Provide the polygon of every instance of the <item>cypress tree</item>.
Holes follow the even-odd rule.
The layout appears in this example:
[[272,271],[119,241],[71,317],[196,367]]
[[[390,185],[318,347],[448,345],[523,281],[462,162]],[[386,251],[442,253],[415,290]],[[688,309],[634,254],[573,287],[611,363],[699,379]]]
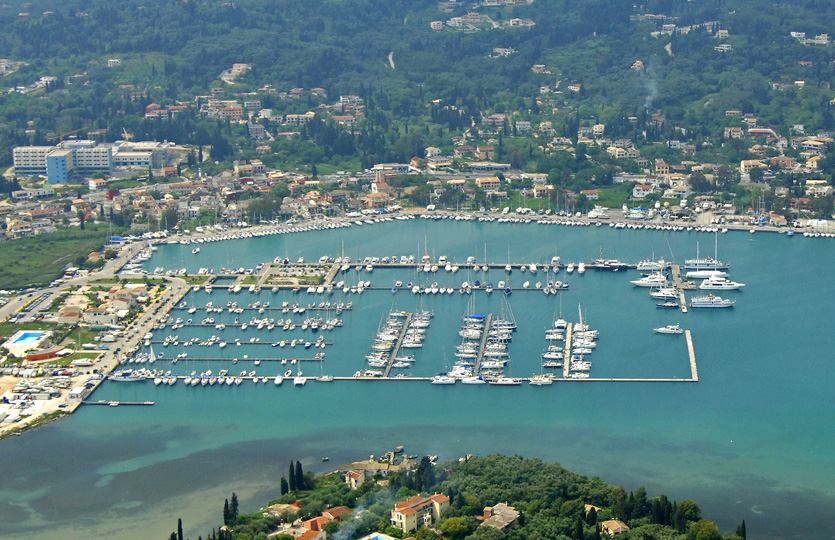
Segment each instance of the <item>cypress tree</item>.
[[736,535],[744,540],[746,539],[746,525],[744,519],[741,524],[737,527],[736,531]]
[[285,477],[281,476],[280,487],[280,494],[283,495],[288,493],[289,491],[289,486],[287,481]]
[[305,481],[303,474],[302,466],[300,462],[296,460],[295,467],[296,485],[298,490],[302,490],[306,488]]
[[175,532],[172,532],[169,538],[169,540],[177,540],[177,536]]
[[584,540],[584,534],[583,523],[582,519],[578,516],[577,520],[575,522],[572,537],[575,540]]
[[228,525],[230,520],[229,500],[225,499],[223,511],[223,521],[225,525]]
[[238,512],[239,508],[237,495],[233,491],[230,503],[230,517],[233,523],[237,518],[239,514]]
[[177,536],[177,540],[183,540],[183,534],[182,519],[178,517]]
[[291,460],[289,468],[289,491],[297,491],[297,484],[293,462]]
[[592,526],[596,525],[597,521],[597,513],[595,509],[596,508],[590,508],[590,509],[587,515],[587,519],[586,521],[588,525]]

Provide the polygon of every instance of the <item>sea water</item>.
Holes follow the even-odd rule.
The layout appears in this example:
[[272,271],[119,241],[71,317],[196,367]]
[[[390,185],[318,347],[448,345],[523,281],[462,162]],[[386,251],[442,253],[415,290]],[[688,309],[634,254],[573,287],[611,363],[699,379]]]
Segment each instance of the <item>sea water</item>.
[[[291,460],[301,460],[307,470],[321,471],[405,444],[408,453],[438,454],[442,459],[495,452],[542,458],[631,490],[645,484],[651,496],[665,492],[672,499],[694,498],[722,530],[733,530],[742,519],[758,538],[825,538],[835,501],[833,447],[832,336],[829,309],[833,296],[826,278],[835,261],[831,240],[735,232],[719,236],[719,259],[730,261],[732,279],[748,284],[741,292],[717,292],[738,301],[732,310],[658,310],[646,290],[629,285],[636,271],[553,275],[571,286],[557,295],[516,290],[505,305],[501,293],[461,295],[456,291],[463,281],[548,282],[545,273],[491,271],[425,274],[407,270],[350,271],[337,277],[352,285],[361,279],[383,289],[356,294],[310,295],[285,291],[188,293],[186,305],[264,302],[353,302],[353,308],[339,315],[345,326],[321,334],[329,344],[324,362],[301,362],[305,375],[349,376],[366,366],[364,359],[382,317],[391,310],[431,309],[436,313],[423,348],[406,351],[417,359],[408,374],[425,377],[447,370],[463,313],[499,314],[511,309],[519,327],[509,348],[513,376],[539,374],[540,355],[547,345],[543,331],[558,316],[577,322],[580,308],[587,323],[600,331],[591,377],[684,379],[691,375],[684,336],[654,334],[651,328],[676,323],[692,331],[700,382],[558,382],[549,387],[434,386],[424,381],[310,381],[303,387],[246,381],[239,386],[190,387],[108,382],[95,392],[94,399],[155,400],[154,407],[83,407],[70,418],[0,442],[0,515],[4,538],[61,538],[80,533],[86,538],[165,538],[183,517],[188,537],[204,534],[221,521],[222,501],[236,491],[247,513],[277,497],[279,481]],[[633,262],[655,255],[680,262],[697,254],[713,256],[713,234],[585,227],[416,220],[205,244],[197,255],[186,245],[164,245],[146,265],[150,268],[252,267],[277,256],[315,260],[324,255],[357,257],[430,254],[461,262],[469,256],[498,263],[547,263],[557,254],[564,263],[586,261],[599,256]],[[183,339],[216,335],[231,343],[225,348],[153,345],[166,359],[152,365],[182,374],[226,368],[233,374],[255,369],[260,378],[299,367],[272,361],[256,366],[242,356],[312,357],[319,348],[274,348],[262,343],[318,335],[308,332],[231,327],[230,318],[293,316],[279,312],[233,314],[177,311],[171,314],[198,322],[207,315],[227,324],[227,329],[202,328],[156,331],[155,340],[171,333]],[[455,287],[454,295],[414,295],[390,290],[395,280]],[[183,351],[189,357],[173,365],[167,360]],[[228,358],[223,363],[198,360],[209,355]]]

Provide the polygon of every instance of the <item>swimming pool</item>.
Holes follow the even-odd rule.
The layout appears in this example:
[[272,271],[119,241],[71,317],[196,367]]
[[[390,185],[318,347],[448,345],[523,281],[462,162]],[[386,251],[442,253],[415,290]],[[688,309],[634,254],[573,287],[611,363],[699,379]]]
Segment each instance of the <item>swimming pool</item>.
[[43,337],[46,332],[44,331],[24,331],[19,333],[15,339],[13,339],[12,344],[20,346],[28,346],[35,345]]
[[12,355],[19,358],[23,358],[28,351],[40,347],[50,334],[50,331],[28,330],[21,330],[12,335],[3,345]]

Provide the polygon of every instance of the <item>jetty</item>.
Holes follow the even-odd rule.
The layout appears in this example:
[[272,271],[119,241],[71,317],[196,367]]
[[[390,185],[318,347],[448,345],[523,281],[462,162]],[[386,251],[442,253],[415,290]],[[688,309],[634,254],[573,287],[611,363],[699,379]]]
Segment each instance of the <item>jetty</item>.
[[95,401],[81,401],[85,405],[92,405],[109,406],[113,407],[118,406],[152,406],[156,403],[153,401],[124,401],[102,400]]
[[572,332],[573,324],[568,322],[566,329],[566,335],[564,353],[563,376],[564,380],[578,380],[576,379],[570,379],[569,376],[571,360],[571,354]]
[[486,347],[487,342],[489,338],[489,332],[491,327],[493,314],[491,313],[487,315],[477,357],[475,369],[475,376],[478,376],[480,373],[482,362],[484,355]]
[[691,380],[694,382],[698,382],[699,379],[695,353],[692,338],[691,331],[689,330],[685,330],[685,335],[686,339],[689,358],[691,369]]
[[398,338],[393,349],[392,350],[387,363],[384,373],[384,377],[389,377],[393,364],[401,348],[404,339],[408,330],[413,317],[413,313],[409,313],[399,333]]

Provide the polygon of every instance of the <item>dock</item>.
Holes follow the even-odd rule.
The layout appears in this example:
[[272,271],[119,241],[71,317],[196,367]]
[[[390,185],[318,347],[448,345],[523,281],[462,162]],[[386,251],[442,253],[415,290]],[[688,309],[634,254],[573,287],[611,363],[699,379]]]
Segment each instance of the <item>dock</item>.
[[569,376],[571,361],[571,352],[572,332],[573,324],[568,322],[566,329],[566,336],[564,352],[563,377],[564,379],[569,380]]
[[480,374],[481,366],[486,346],[488,339],[493,317],[492,313],[487,315],[479,349],[476,362],[475,371],[475,375],[476,377]]
[[384,377],[389,377],[393,364],[399,352],[413,317],[413,313],[409,313],[406,318],[395,345],[390,354],[384,373]]
[[[283,364],[290,363],[308,361],[314,361],[318,362],[322,358],[308,357],[303,358],[277,357],[268,358],[266,357],[246,357],[248,358],[239,357],[230,359],[229,357],[187,357],[177,359],[177,361],[185,363],[190,362],[215,362],[213,361],[228,362],[234,366],[238,362],[279,362]],[[170,358],[165,358],[157,360],[150,365],[152,366],[156,363],[172,363]]]
[[689,358],[691,369],[691,379],[694,383],[699,381],[696,359],[692,338],[691,332],[689,329],[685,331],[685,335],[686,339]]
[[682,313],[687,313],[688,311],[684,290],[692,290],[696,288],[695,283],[691,281],[684,281],[681,274],[682,270],[680,265],[674,263],[670,265],[673,287],[679,291],[679,303]]
[[83,404],[88,405],[92,405],[113,406],[111,407],[120,406],[152,406],[156,403],[153,401],[117,401],[100,400],[96,401],[82,401]]

